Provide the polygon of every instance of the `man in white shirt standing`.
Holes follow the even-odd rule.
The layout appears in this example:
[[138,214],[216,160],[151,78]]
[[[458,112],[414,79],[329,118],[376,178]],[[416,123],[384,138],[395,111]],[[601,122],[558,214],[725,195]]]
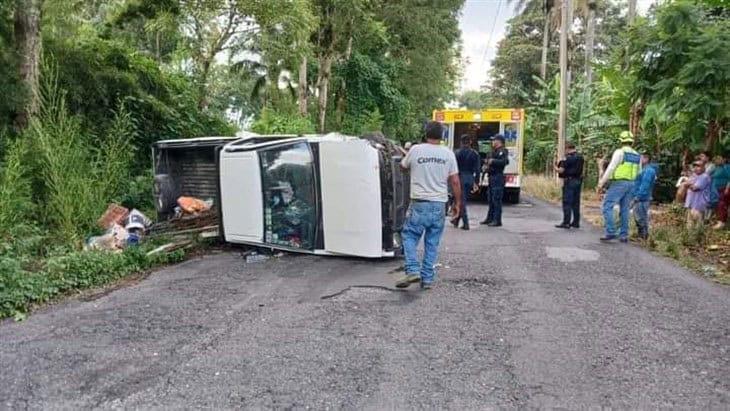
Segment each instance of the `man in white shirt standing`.
[[[455,199],[454,214],[451,218],[458,218],[462,200],[461,187],[457,162],[453,152],[440,144],[443,137],[443,126],[437,122],[429,122],[426,126],[426,143],[413,146],[401,163],[402,168],[410,171],[410,190],[411,200],[405,223],[401,234],[402,236],[405,259],[405,275],[395,283],[397,288],[405,288],[420,281],[422,289],[430,289],[436,277],[435,266],[438,259],[438,251],[445,224],[445,206],[448,200],[448,187],[450,183]],[[417,249],[422,236],[424,240],[424,251],[423,262],[418,262]]]

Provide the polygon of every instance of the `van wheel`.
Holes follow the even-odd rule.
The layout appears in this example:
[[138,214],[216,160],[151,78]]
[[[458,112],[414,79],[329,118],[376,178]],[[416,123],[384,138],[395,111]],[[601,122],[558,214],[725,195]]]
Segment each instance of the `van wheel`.
[[174,209],[177,204],[177,197],[174,182],[170,176],[166,174],[159,174],[154,176],[154,191],[156,207],[158,214],[167,216],[172,214]]

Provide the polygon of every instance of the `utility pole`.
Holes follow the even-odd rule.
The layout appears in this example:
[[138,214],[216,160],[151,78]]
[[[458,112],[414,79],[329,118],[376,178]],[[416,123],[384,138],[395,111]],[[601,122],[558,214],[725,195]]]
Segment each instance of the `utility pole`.
[[560,91],[559,114],[558,131],[557,154],[559,160],[565,157],[565,146],[567,130],[566,126],[567,118],[568,82],[568,34],[571,23],[569,19],[571,4],[571,0],[562,0],[561,11],[560,48],[559,62],[560,66]]

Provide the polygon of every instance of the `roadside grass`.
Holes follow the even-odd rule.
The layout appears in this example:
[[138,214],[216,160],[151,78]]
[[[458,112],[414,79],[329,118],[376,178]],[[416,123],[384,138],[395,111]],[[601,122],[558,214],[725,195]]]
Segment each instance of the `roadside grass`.
[[153,249],[161,244],[165,243],[165,239],[157,239],[136,247],[130,247],[121,252],[99,251],[55,251],[45,258],[34,258],[27,255],[0,255],[0,319],[10,317],[18,321],[23,320],[34,307],[88,289],[107,285],[133,274],[140,273],[165,265],[182,261],[191,250],[203,243],[194,244],[189,249],[180,249],[167,253],[147,254]]
[[[683,266],[696,272],[705,277],[722,284],[730,285],[730,230],[712,230],[708,225],[694,229],[687,229],[685,223],[685,210],[680,204],[673,204],[652,205],[650,237],[647,241],[637,241],[637,243],[652,251],[675,260]],[[561,190],[559,181],[551,177],[536,175],[528,175],[523,180],[523,190],[529,195],[550,202],[559,204],[561,200]],[[582,217],[595,226],[601,227],[603,223],[598,196],[591,190],[584,190],[582,197]],[[635,225],[632,218],[631,225],[631,233],[635,232]]]

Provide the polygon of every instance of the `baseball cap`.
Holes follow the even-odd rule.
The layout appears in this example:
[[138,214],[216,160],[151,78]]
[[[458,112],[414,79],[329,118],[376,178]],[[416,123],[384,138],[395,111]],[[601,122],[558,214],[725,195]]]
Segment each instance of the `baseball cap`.
[[619,137],[619,141],[622,143],[632,143],[634,142],[634,138],[633,134],[629,131],[624,131],[620,133]]

